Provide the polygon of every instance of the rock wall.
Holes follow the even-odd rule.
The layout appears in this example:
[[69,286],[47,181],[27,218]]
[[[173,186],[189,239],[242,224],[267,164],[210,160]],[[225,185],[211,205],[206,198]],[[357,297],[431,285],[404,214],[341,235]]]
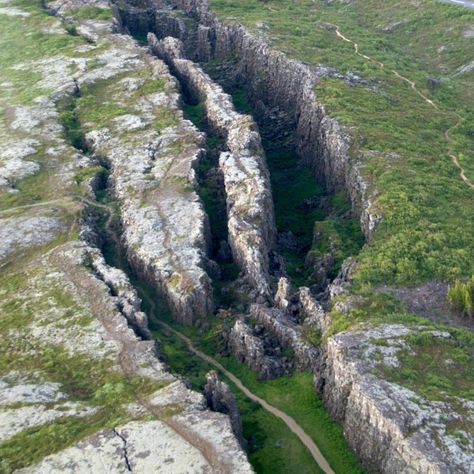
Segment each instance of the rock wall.
[[[171,0],[167,2],[159,1],[152,4],[146,1],[138,3],[146,10],[121,8],[117,10],[124,25],[138,32],[143,17],[147,17],[148,31],[154,32],[158,37],[175,36],[183,40],[185,51],[189,58],[197,61],[220,60],[224,61],[230,58],[236,63],[235,80],[246,89],[255,108],[257,121],[265,121],[274,116],[283,117],[284,128],[295,131],[295,142],[298,153],[312,168],[316,176],[325,180],[329,192],[344,191],[351,200],[354,215],[360,216],[362,230],[368,240],[381,217],[372,206],[368,183],[363,180],[356,158],[350,156],[350,138],[342,129],[338,122],[327,115],[323,104],[318,102],[314,89],[319,76],[302,62],[288,59],[283,53],[271,49],[264,40],[253,35],[240,24],[229,25],[221,21],[210,11],[206,0]],[[170,5],[176,6],[199,23],[189,27],[184,20],[169,9]]]
[[179,80],[183,87],[195,102],[202,103],[205,108],[208,126],[218,135],[225,139],[227,151],[220,153],[219,167],[223,175],[226,195],[228,238],[234,260],[248,277],[252,286],[260,296],[267,300],[271,299],[270,278],[270,253],[275,244],[276,231],[269,175],[257,127],[251,116],[239,114],[235,110],[231,99],[196,63],[182,58],[182,45],[179,39],[168,37],[158,42],[154,34],[149,34],[149,42],[152,51],[168,63],[173,73]]
[[[467,443],[461,442],[448,428],[462,420],[469,422],[474,420],[474,403],[460,398],[443,401],[429,401],[412,391],[373,375],[375,367],[383,365],[395,368],[399,367],[397,353],[408,348],[403,337],[412,331],[403,325],[384,325],[377,328],[367,328],[340,333],[328,339],[320,371],[315,374],[315,383],[320,389],[326,406],[332,416],[343,424],[345,438],[370,471],[388,473],[471,473],[474,468],[474,440],[467,435]],[[432,338],[449,337],[449,333],[432,330]],[[384,346],[373,341],[384,341]]]
[[208,407],[213,411],[223,413],[229,415],[230,420],[233,432],[242,446],[245,446],[245,439],[243,436],[242,422],[238,408],[237,402],[235,396],[226,383],[219,380],[217,373],[218,372],[212,371],[207,374],[207,382],[204,388],[204,395]]
[[253,329],[242,319],[238,319],[230,330],[228,334],[224,334],[226,348],[227,352],[233,354],[237,361],[245,364],[257,373],[260,379],[272,379],[286,374],[290,372],[292,368],[291,362],[285,358],[281,358],[281,350],[276,341],[264,337],[262,328],[257,327]]
[[[139,111],[125,116],[122,121],[104,127],[91,122],[85,139],[90,150],[109,163],[111,171],[110,184],[120,205],[120,218],[123,229],[123,242],[127,250],[128,259],[135,271],[155,287],[159,296],[166,299],[176,319],[185,324],[202,325],[213,311],[213,294],[211,281],[206,271],[210,264],[207,256],[210,237],[208,219],[202,204],[195,191],[197,185],[195,169],[203,154],[203,137],[189,121],[184,120],[179,106],[180,101],[175,82],[164,63],[141,50],[131,38],[118,35],[114,38],[119,66],[124,70],[133,66],[137,70],[145,70],[156,80],[164,81],[166,92],[153,93],[139,99]],[[123,94],[132,94],[139,87],[139,79],[134,79],[135,83],[119,83],[115,90],[117,104],[123,102]],[[158,133],[149,132],[146,127],[162,114],[165,118],[167,126]],[[77,77],[78,89],[87,88],[91,78]]]

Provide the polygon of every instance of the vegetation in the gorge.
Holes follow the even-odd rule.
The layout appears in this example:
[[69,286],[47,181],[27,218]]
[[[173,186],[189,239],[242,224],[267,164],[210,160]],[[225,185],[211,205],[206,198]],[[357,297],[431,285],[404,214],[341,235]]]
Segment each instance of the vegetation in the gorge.
[[[280,245],[279,250],[284,259],[286,271],[296,286],[310,285],[314,282],[311,276],[313,271],[307,257],[319,257],[331,252],[333,263],[328,271],[329,278],[334,278],[340,269],[342,263],[346,258],[359,252],[364,243],[364,239],[358,221],[350,216],[351,205],[343,192],[328,196],[323,183],[315,177],[309,166],[301,160],[292,147],[266,137],[265,130],[271,126],[262,123],[262,140],[270,175],[277,230],[282,236],[283,242],[289,238],[289,243]],[[241,113],[253,113],[253,108],[248,99],[244,89],[234,89],[232,93],[233,103]],[[212,64],[207,68],[212,71]]]
[[466,316],[471,318],[473,317],[474,303],[474,274],[470,279],[464,282],[458,279],[454,283],[454,285],[448,288],[447,296],[450,303],[454,306],[457,311]]
[[[336,472],[359,473],[363,472],[356,458],[346,445],[340,425],[332,421],[315,393],[311,375],[307,373],[298,373],[268,381],[258,381],[256,374],[232,357],[216,357],[219,327],[223,323],[216,318],[211,329],[201,335],[196,329],[180,325],[163,313],[159,317],[192,339],[200,349],[217,358],[221,364],[238,377],[250,390],[293,417],[315,441]],[[229,380],[222,376],[231,387],[237,399],[243,422],[244,435],[248,442],[248,453],[250,461],[259,473],[285,473],[295,471],[306,473],[320,472],[311,456],[292,433],[288,432],[282,422],[245,397]],[[173,371],[186,377],[196,389],[201,390],[205,382],[205,373],[213,368],[192,354],[181,340],[158,325],[153,324],[155,336],[159,339],[168,364]]]

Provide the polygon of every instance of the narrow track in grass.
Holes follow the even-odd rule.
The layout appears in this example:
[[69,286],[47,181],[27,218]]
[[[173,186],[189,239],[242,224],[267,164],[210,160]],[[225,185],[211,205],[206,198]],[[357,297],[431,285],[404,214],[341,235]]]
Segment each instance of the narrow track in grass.
[[[464,122],[464,118],[456,112],[443,112],[438,105],[426,96],[416,87],[416,83],[408,78],[402,75],[397,71],[390,68],[390,72],[403,81],[409,84],[416,94],[422,98],[427,103],[439,112],[454,115],[457,119],[456,124],[446,130],[444,135],[448,143],[452,144],[453,141],[449,134]],[[350,39],[340,32],[338,25],[335,25],[335,32],[338,37],[344,41],[350,43],[353,47],[356,54],[364,59],[376,64],[381,68],[385,68],[385,64],[371,57],[360,52],[358,43]],[[453,149],[450,147],[448,155],[453,163],[459,170],[459,176],[467,186],[474,190],[474,185],[466,175],[464,169],[459,162],[459,158],[453,153]]]
[[[164,423],[182,438],[201,453],[213,470],[213,472],[225,474],[232,474],[232,469],[227,464],[225,460],[220,459],[213,454],[213,447],[204,437],[189,430],[187,426],[175,418],[171,417],[165,415],[162,408],[152,404],[147,396],[142,395],[139,391],[134,391],[135,398],[138,404],[146,410],[151,415]],[[120,340],[122,346],[118,358],[119,364],[123,372],[131,383],[140,371],[137,365],[134,354],[135,349],[134,344],[124,339]],[[107,219],[103,225],[103,229],[108,238],[112,240],[113,244],[118,251],[121,247],[120,239],[116,234],[113,229],[115,214],[114,210],[109,205],[100,203],[84,197],[79,197],[79,200],[85,204],[102,209],[107,213]],[[154,315],[155,306],[151,298],[147,297]],[[120,264],[113,264],[114,267],[122,269]],[[111,326],[109,330],[112,334],[115,328]],[[107,328],[107,323],[103,323]]]
[[[283,421],[286,425],[299,439],[310,452],[318,466],[327,474],[335,474],[334,472],[314,441],[292,417],[269,403],[252,392],[243,384],[241,380],[228,370],[215,359],[196,348],[190,338],[189,338],[166,323],[154,317],[153,320],[165,329],[173,334],[186,343],[190,351],[200,358],[220,371],[234,383],[248,398],[262,406],[266,410]],[[155,305],[151,298],[147,296],[147,301],[150,306],[150,314],[155,315]]]

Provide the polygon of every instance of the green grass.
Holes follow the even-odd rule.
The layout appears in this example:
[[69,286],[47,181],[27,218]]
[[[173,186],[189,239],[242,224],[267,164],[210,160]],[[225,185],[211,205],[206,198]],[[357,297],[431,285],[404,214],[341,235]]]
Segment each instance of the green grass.
[[87,5],[80,8],[72,12],[71,17],[78,19],[86,19],[107,21],[111,21],[113,17],[112,9],[108,8],[104,8],[91,5]]
[[50,454],[56,452],[69,446],[78,440],[105,428],[111,428],[130,421],[131,417],[124,416],[123,411],[111,409],[102,411],[92,416],[80,418],[76,417],[65,417],[43,425],[33,427],[22,431],[6,441],[0,443],[0,471],[8,473],[35,463]]
[[447,297],[449,301],[456,310],[460,313],[470,318],[474,317],[473,316],[474,302],[474,274],[468,281],[464,282],[460,280],[456,280],[453,286],[448,288]]
[[474,337],[472,332],[450,329],[451,337],[447,339],[443,338],[435,338],[428,330],[406,336],[406,341],[411,349],[401,351],[398,357],[401,363],[401,367],[395,369],[384,366],[375,369],[375,373],[381,375],[385,378],[408,388],[430,400],[453,401],[453,397],[459,397],[469,400],[474,400],[474,372],[473,368],[474,352]]
[[[269,381],[258,381],[256,374],[232,357],[221,357],[216,354],[218,341],[216,337],[222,324],[218,319],[210,320],[211,328],[203,333],[199,333],[196,329],[180,325],[172,320],[168,313],[164,312],[158,316],[192,339],[201,350],[215,357],[231,372],[238,376],[249,389],[275,406],[292,416],[315,441],[336,472],[347,473],[359,473],[363,472],[355,456],[348,447],[344,439],[341,426],[331,420],[316,393],[309,373],[299,373]],[[228,382],[237,398],[243,421],[244,435],[249,441],[249,458],[257,472],[262,473],[276,472],[283,474],[290,472],[319,472],[311,456],[280,421],[249,400],[231,383],[223,377]],[[161,341],[160,349],[166,356],[167,362],[172,370],[186,377],[195,389],[202,390],[206,372],[213,368],[189,352],[185,344],[175,336],[167,333],[152,322],[155,336]]]

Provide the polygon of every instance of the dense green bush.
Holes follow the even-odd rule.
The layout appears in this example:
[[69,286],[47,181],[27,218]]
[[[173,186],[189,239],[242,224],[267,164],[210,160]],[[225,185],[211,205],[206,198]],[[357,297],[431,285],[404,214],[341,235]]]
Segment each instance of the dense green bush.
[[464,282],[460,280],[456,280],[453,286],[450,286],[448,290],[447,295],[449,302],[459,311],[464,315],[468,316],[472,318],[473,317],[474,299],[474,274],[468,281]]

